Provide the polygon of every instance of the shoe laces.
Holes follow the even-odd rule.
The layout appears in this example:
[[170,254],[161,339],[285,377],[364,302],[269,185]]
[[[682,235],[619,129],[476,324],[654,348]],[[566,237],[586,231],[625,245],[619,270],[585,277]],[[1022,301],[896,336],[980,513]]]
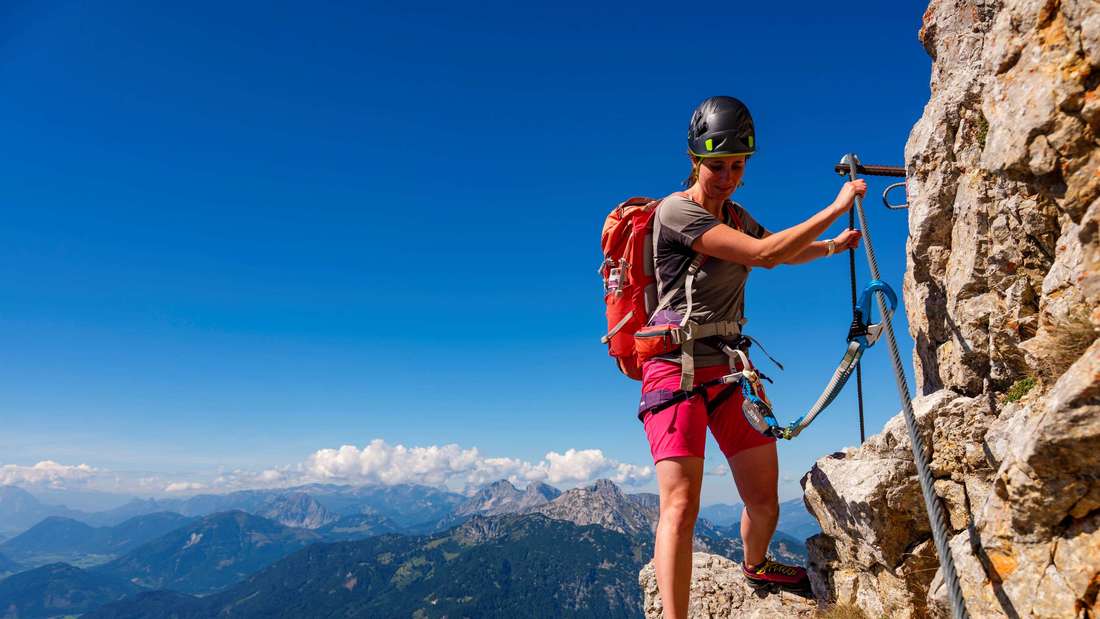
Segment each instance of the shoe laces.
[[757,574],[780,574],[788,576],[796,576],[798,572],[797,568],[773,561],[770,559],[766,559],[763,564],[751,570]]

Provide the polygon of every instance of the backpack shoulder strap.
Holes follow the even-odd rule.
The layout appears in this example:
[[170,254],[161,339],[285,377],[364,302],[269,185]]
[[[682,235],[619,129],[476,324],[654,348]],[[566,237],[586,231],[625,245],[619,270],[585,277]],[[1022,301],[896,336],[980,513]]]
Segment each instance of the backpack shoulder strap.
[[[675,284],[665,291],[654,309],[647,318],[647,323],[659,312],[667,307],[675,295],[682,287],[687,286],[686,295],[688,302],[688,310],[683,318],[682,325],[689,319],[691,307],[691,285],[696,275],[707,258],[704,254],[695,253],[691,262],[685,270],[678,276]],[[660,223],[659,213],[655,213],[653,223],[652,244],[652,253],[654,261],[656,260],[659,237]],[[674,192],[667,197],[674,195],[687,197],[684,192]],[[658,272],[654,263],[654,273]],[[664,198],[657,203],[663,203]]]
[[[687,309],[680,325],[685,326],[690,317],[692,305],[692,285],[695,276],[708,257],[697,252],[688,267],[677,279],[677,283],[662,296],[656,308],[650,315],[650,319],[659,311],[665,308],[679,289],[686,286],[686,293]],[[727,199],[726,209],[733,227],[738,230],[744,232],[743,222],[738,212],[742,207],[737,203]],[[659,217],[655,215],[653,225],[653,256],[656,261],[658,238],[658,234],[660,223]],[[671,194],[686,197],[686,192],[675,192]]]
[[726,209],[733,227],[738,230],[747,234],[739,212],[743,210],[743,208],[740,204],[728,199],[726,206]]

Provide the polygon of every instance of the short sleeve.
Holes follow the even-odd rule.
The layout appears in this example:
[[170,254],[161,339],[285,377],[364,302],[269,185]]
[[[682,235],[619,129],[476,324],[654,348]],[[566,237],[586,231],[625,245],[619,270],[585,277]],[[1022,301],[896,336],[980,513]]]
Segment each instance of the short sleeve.
[[657,213],[663,234],[667,234],[669,238],[690,249],[696,240],[707,231],[721,223],[712,214],[696,203],[679,196],[669,196],[659,208]]
[[741,220],[745,233],[758,239],[765,238],[772,233],[762,225],[741,205],[735,203],[735,208]]

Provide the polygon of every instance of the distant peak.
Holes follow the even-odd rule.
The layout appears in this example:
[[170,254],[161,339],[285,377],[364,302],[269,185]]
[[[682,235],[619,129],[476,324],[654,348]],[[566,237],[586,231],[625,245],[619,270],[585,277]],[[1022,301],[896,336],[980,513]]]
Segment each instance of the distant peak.
[[621,493],[619,487],[609,479],[597,479],[589,489],[598,492],[612,492]]
[[558,489],[543,482],[537,481],[531,481],[526,488],[525,494],[532,496],[536,495],[545,497],[549,499],[555,498],[561,495],[561,491]]

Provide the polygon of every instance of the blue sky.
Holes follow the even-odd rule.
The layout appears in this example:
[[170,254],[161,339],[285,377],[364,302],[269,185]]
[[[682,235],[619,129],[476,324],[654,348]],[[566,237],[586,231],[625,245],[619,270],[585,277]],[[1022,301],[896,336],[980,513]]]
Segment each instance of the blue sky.
[[[904,143],[927,98],[930,61],[917,39],[923,3],[640,5],[519,7],[508,4],[441,4],[402,9],[353,3],[189,3],[173,8],[138,2],[14,2],[0,10],[0,131],[5,137],[0,163],[4,216],[0,229],[0,462],[15,480],[23,468],[48,459],[63,467],[85,464],[105,475],[155,475],[216,488],[216,472],[319,467],[318,451],[379,440],[390,465],[483,458],[509,458],[482,471],[559,471],[561,487],[586,472],[634,474],[652,462],[633,408],[639,385],[619,375],[598,340],[605,325],[598,276],[599,230],[606,212],[625,196],[673,192],[687,172],[684,137],[691,110],[705,96],[728,93],[750,104],[760,144],[736,198],[773,231],[797,223],[832,200],[841,182],[831,169],[843,153],[856,150],[867,163],[902,165]],[[782,421],[794,419],[814,401],[842,353],[849,315],[846,258],[753,272],[748,291],[749,331],[788,367],[769,391]],[[797,480],[816,458],[859,441],[851,387],[804,435],[781,447],[784,499],[798,494]],[[872,179],[868,212],[884,278],[900,292],[907,221],[877,202],[885,183]],[[872,433],[899,409],[885,345],[868,353],[864,365],[868,426]],[[705,501],[732,501],[730,477],[708,476]],[[895,322],[906,357],[912,345],[903,319]],[[458,455],[439,456],[444,445],[458,445]],[[722,461],[712,441],[708,466]]]

